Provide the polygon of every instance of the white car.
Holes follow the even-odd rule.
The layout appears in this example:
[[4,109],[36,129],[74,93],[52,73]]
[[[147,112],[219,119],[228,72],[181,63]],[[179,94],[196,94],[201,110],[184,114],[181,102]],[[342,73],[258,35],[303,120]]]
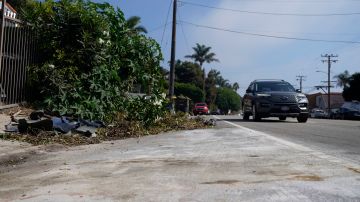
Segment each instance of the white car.
[[327,117],[327,113],[324,111],[320,109],[313,109],[312,111],[311,109],[310,116],[312,118],[325,118]]

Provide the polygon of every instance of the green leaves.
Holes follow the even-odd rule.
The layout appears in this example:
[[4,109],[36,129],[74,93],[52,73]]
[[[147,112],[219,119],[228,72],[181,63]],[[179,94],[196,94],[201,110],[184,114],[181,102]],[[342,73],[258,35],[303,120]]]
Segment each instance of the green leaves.
[[[154,105],[155,100],[161,99],[163,79],[160,67],[160,62],[162,58],[160,47],[155,41],[143,35],[128,32],[124,15],[119,9],[115,9],[107,3],[97,3],[79,0],[62,0],[58,1],[48,0],[42,3],[34,2],[32,9],[28,10],[29,22],[34,25],[38,40],[41,59],[37,64],[29,68],[29,79],[33,92],[33,101],[41,100],[45,107],[64,114],[69,114],[89,119],[110,119],[118,111],[124,112],[129,118],[138,120],[148,125],[156,120],[163,112],[164,108]],[[131,99],[124,95],[132,88],[134,83],[142,85],[147,94],[151,95],[151,99]]]

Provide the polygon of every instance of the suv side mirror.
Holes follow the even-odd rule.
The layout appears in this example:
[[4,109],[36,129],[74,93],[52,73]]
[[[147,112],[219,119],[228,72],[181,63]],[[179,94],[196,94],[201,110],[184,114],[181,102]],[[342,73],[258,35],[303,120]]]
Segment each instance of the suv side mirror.
[[298,93],[302,93],[300,89],[296,89],[297,94]]

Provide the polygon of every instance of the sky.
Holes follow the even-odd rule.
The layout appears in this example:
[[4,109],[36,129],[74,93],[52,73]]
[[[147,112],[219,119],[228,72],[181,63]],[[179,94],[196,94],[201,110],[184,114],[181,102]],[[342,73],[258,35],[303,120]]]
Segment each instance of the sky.
[[[238,82],[240,86],[239,94],[243,95],[250,82],[256,79],[283,79],[294,85],[295,89],[300,87],[296,76],[301,75],[306,76],[303,85],[303,92],[308,93],[318,92],[314,86],[327,85],[321,81],[327,81],[327,63],[323,63],[321,55],[328,54],[338,55],[337,62],[332,64],[331,77],[347,70],[351,73],[360,72],[360,0],[185,0],[178,3],[178,12],[176,58],[182,60],[189,60],[183,57],[193,53],[192,47],[197,43],[212,47],[211,51],[215,53],[220,62],[203,65],[208,73],[211,68],[220,71],[223,77],[232,83]],[[142,20],[141,24],[149,31],[148,36],[156,40],[161,46],[164,57],[163,66],[169,69],[168,64],[170,59],[172,8],[170,6],[173,0],[110,0],[109,3],[123,11],[126,17],[135,16],[140,16]],[[265,35],[269,36],[331,41],[334,42],[325,42],[302,40],[294,40],[266,37],[258,35]],[[349,41],[357,43],[341,43],[333,41]],[[335,88],[331,90],[341,92],[342,88]],[[247,35],[243,32],[257,35]]]

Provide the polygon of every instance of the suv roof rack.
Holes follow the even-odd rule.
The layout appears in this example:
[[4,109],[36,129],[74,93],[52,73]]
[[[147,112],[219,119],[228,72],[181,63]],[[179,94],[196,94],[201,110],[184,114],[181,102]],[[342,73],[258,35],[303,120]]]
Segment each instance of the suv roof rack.
[[286,82],[284,80],[278,79],[258,79],[254,80],[254,82],[263,81],[279,81]]

